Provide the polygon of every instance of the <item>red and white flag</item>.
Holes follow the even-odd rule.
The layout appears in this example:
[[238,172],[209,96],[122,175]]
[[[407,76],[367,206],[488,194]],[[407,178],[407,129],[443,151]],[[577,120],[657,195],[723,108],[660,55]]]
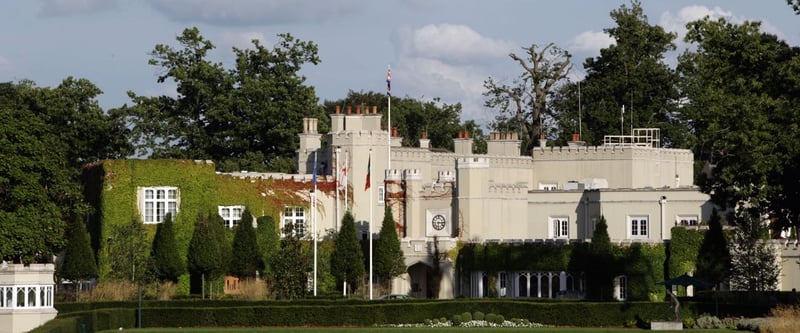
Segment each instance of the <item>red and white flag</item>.
[[349,159],[346,154],[343,165],[339,173],[339,179],[338,186],[339,190],[343,190],[347,185],[348,158]]
[[369,189],[371,184],[371,155],[368,160],[367,172],[365,186],[365,191]]

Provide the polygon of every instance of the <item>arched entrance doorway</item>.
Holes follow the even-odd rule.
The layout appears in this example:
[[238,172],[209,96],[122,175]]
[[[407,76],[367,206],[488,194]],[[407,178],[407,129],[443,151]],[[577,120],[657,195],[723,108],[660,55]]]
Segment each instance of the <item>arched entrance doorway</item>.
[[410,296],[417,298],[438,298],[438,288],[435,288],[431,282],[435,279],[433,270],[430,266],[422,262],[418,262],[408,267],[407,271],[409,275],[410,283]]

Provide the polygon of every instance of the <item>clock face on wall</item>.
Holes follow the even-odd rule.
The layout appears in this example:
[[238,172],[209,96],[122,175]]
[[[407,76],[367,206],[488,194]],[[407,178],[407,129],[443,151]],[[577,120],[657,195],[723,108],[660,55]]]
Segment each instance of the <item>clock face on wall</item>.
[[445,228],[446,224],[446,220],[444,216],[440,214],[436,214],[431,220],[432,227],[436,230],[439,231]]

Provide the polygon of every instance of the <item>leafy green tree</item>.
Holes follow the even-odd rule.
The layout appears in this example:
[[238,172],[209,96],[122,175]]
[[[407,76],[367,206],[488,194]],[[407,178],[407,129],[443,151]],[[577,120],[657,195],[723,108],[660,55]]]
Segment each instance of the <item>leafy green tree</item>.
[[800,111],[795,107],[800,93],[800,49],[789,46],[775,36],[761,32],[759,22],[729,23],[725,19],[705,19],[688,23],[686,41],[697,47],[680,55],[678,69],[682,77],[682,89],[686,103],[681,110],[681,115],[689,125],[691,145],[697,162],[697,183],[718,204],[724,207],[758,207],[761,214],[785,216],[797,223],[799,209],[795,203],[800,194],[797,177],[800,136],[795,128]]
[[306,292],[307,288],[308,276],[312,269],[308,252],[303,250],[303,245],[299,237],[294,231],[294,225],[290,223],[285,225],[283,231],[284,237],[281,241],[281,246],[279,251],[273,262],[274,278],[274,284],[273,288],[274,292],[279,299],[293,299],[302,297]]
[[23,80],[18,83],[0,83],[0,159],[6,162],[0,165],[0,220],[4,221],[0,226],[0,256],[5,260],[27,263],[46,260],[62,250],[66,242],[64,235],[66,222],[74,216],[84,216],[89,208],[83,203],[79,181],[82,164],[104,158],[111,158],[124,155],[127,138],[121,123],[107,116],[97,105],[96,97],[100,92],[90,81],[83,79],[76,80],[70,77],[66,79],[56,88],[38,88],[32,81]]
[[199,275],[201,280],[202,296],[205,297],[205,283],[207,278],[213,279],[225,274],[227,268],[224,261],[218,238],[214,233],[214,228],[210,227],[212,222],[210,218],[211,214],[205,215],[201,214],[196,221],[192,237],[189,244],[187,259],[187,268],[191,275]]
[[480,154],[486,154],[487,150],[487,139],[480,125],[479,125],[473,120],[468,120],[462,124],[463,130],[467,131],[473,140],[473,153]]
[[170,281],[177,284],[178,279],[186,270],[186,264],[179,253],[175,237],[174,224],[171,214],[166,214],[163,223],[158,224],[153,241],[150,257],[155,278],[161,281]]
[[253,227],[254,218],[246,207],[242,214],[242,219],[236,228],[232,246],[232,254],[231,273],[241,279],[254,278],[264,267],[262,254],[256,237],[256,233]]
[[[677,87],[679,76],[663,61],[664,53],[675,50],[675,33],[666,32],[661,26],[650,24],[639,0],[633,0],[630,6],[623,5],[609,14],[617,26],[603,30],[616,42],[600,50],[600,55],[594,58],[587,58],[583,65],[587,75],[583,80],[562,86],[554,99],[554,116],[559,129],[558,134],[561,142],[568,141],[573,133],[583,132],[582,140],[594,145],[602,143],[604,135],[619,134],[630,135],[630,128],[661,128],[661,142],[664,146],[685,147],[685,125],[679,122],[677,116],[679,93]],[[578,84],[580,89],[582,129],[578,129]]]
[[124,279],[138,283],[145,279],[147,271],[148,256],[150,245],[146,237],[146,231],[143,226],[142,222],[136,219],[132,219],[130,223],[118,226],[112,226],[111,235],[108,241],[108,248],[111,268],[110,277],[113,279]]
[[510,84],[504,84],[497,82],[490,77],[483,83],[486,90],[483,95],[488,98],[485,102],[485,106],[499,109],[499,113],[490,125],[493,130],[504,132],[518,132],[522,143],[523,154],[529,155],[533,147],[538,145],[542,131],[549,97],[560,82],[564,80],[572,67],[570,53],[551,43],[541,47],[535,44],[523,48],[526,54],[524,58],[514,53],[509,54],[510,58],[519,64],[523,70],[522,74]]
[[697,255],[697,265],[695,275],[699,279],[710,282],[718,285],[727,279],[729,275],[731,258],[727,240],[724,234],[721,219],[716,209],[713,209],[709,222],[709,228],[705,233],[700,249]]
[[776,290],[781,267],[778,261],[778,255],[767,240],[767,227],[759,217],[757,210],[741,210],[737,215],[737,227],[734,233],[731,245],[731,259],[730,282],[732,290],[761,291],[771,291]]
[[786,0],[788,5],[792,8],[797,15],[800,15],[800,0]]
[[[430,141],[431,147],[453,150],[453,139],[461,128],[460,118],[462,107],[460,103],[452,104],[442,103],[439,98],[434,98],[428,102],[408,97],[392,97],[392,127],[397,127],[399,136],[403,138],[402,145],[410,147],[418,146],[423,132],[427,132],[427,137]],[[355,92],[351,90],[344,99],[333,101],[326,101],[322,104],[328,113],[333,113],[336,106],[351,107],[351,112],[356,112],[355,108],[359,107],[363,109],[369,108],[370,112],[372,106],[377,106],[381,111],[383,125],[387,126],[388,108],[388,100],[384,94],[373,92]]]
[[348,287],[348,294],[360,285],[363,280],[365,275],[364,256],[355,227],[354,217],[349,211],[344,214],[339,232],[334,241],[335,245],[334,250],[331,256],[331,271],[340,286],[345,281]]
[[400,246],[400,241],[397,234],[395,222],[389,205],[386,205],[381,228],[375,245],[374,270],[375,274],[381,278],[382,286],[385,290],[391,289],[391,280],[396,277],[406,272],[407,267],[405,266],[404,254]]
[[292,172],[297,146],[296,133],[304,117],[323,118],[313,87],[305,85],[306,78],[299,73],[306,63],[317,65],[320,61],[316,43],[297,40],[291,34],[279,34],[280,41],[271,49],[264,47],[255,39],[251,49],[232,48],[237,61],[232,69],[226,70],[221,63],[214,63],[208,60],[208,55],[216,46],[201,36],[197,28],[187,29],[177,38],[180,48],[158,43],[152,51],[149,64],[160,68],[159,84],[172,80],[177,86],[177,98],[167,96],[147,97],[128,92],[135,105],[118,109],[115,113],[124,116],[132,126],[133,142],[141,143],[137,146],[139,153],[151,153],[151,157],[210,159],[216,162],[218,168],[227,171],[234,170],[277,171]]
[[604,216],[600,216],[599,220],[596,224],[589,247],[589,257],[587,271],[587,297],[594,299],[611,299],[613,289],[612,280],[617,272],[614,269],[613,251],[612,246],[608,232],[608,226]]
[[78,292],[82,289],[82,281],[98,277],[98,272],[94,252],[91,247],[89,240],[89,235],[83,222],[79,221],[72,222],[70,233],[69,232],[67,245],[64,254],[63,262],[57,268],[57,276],[61,279],[66,279],[79,283]]
[[280,248],[280,235],[274,219],[272,216],[262,216],[257,218],[257,224],[256,233],[258,245],[261,252],[261,257],[264,264],[263,277],[269,280],[274,279],[275,275],[274,274],[273,264],[276,256]]

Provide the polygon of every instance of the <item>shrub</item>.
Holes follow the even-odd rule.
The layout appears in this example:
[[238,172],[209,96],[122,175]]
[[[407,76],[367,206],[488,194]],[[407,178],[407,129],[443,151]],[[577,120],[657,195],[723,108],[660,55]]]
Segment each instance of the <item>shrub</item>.
[[455,326],[460,326],[463,321],[462,318],[462,316],[458,314],[451,316],[451,321],[454,327]]
[[480,311],[476,311],[475,313],[474,311],[473,318],[475,320],[484,320],[485,318],[485,317],[484,313]]
[[702,315],[696,319],[693,327],[701,329],[716,329],[725,328],[724,323],[720,319],[715,316]]
[[169,281],[166,282],[162,282],[158,284],[157,295],[157,300],[171,300],[175,295],[177,291],[177,288],[174,282]]
[[113,280],[109,281],[104,281],[99,283],[88,293],[81,293],[81,301],[97,302],[100,301],[118,301],[133,300],[137,299],[138,291],[137,285],[135,283],[125,280]]
[[485,315],[485,321],[489,322],[490,323],[494,323],[495,321],[496,314],[492,313],[489,313]]
[[266,283],[264,280],[248,279],[244,279],[239,281],[240,294],[240,298],[248,300],[263,300],[267,298],[268,292]]
[[490,322],[493,323],[500,325],[504,323],[505,321],[504,316],[499,314],[496,314],[494,317]]
[[800,327],[800,305],[789,306],[783,305],[779,305],[771,310],[770,315],[771,315],[763,324],[759,326],[759,331],[771,333],[796,332],[797,328]]
[[466,322],[472,321],[473,319],[471,312],[466,311],[468,312],[463,312],[461,315],[463,321]]
[[746,318],[739,321],[736,326],[736,329],[739,330],[755,332],[759,332],[761,327],[765,325],[768,319],[765,318]]

